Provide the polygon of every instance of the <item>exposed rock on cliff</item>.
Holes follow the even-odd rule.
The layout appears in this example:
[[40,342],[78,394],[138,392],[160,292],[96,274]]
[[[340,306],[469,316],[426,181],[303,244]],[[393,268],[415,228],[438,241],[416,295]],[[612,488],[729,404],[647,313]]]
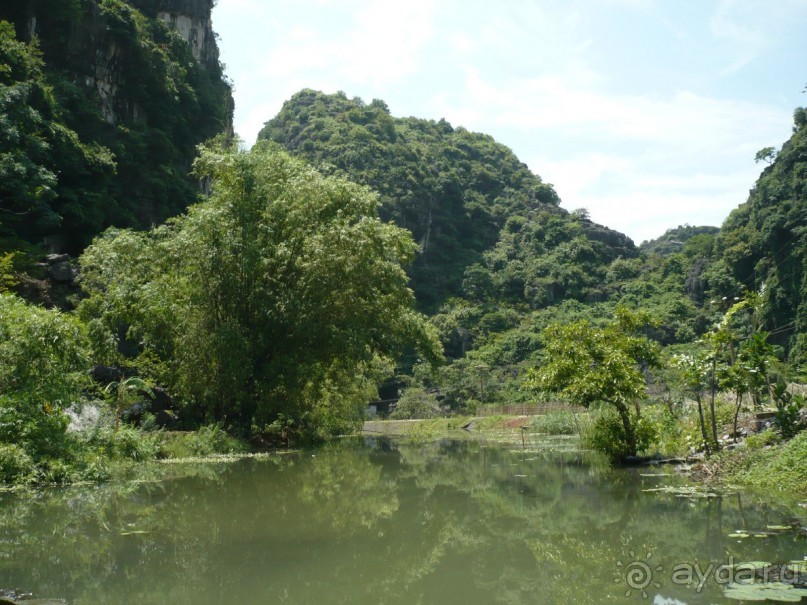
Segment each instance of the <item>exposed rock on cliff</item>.
[[198,144],[220,133],[232,134],[233,102],[229,83],[224,76],[211,20],[212,0],[27,0],[0,5],[0,19],[14,23],[18,41],[35,44],[45,63],[40,76],[56,101],[52,116],[45,116],[74,134],[74,142],[89,153],[106,159],[112,168],[102,175],[88,167],[67,165],[57,148],[48,156],[32,159],[44,170],[50,171],[58,180],[51,205],[59,220],[24,229],[24,233],[1,233],[0,237],[20,237],[37,243],[46,239],[51,250],[77,252],[96,234],[109,225],[146,227],[178,213],[194,200],[199,188],[189,174]]

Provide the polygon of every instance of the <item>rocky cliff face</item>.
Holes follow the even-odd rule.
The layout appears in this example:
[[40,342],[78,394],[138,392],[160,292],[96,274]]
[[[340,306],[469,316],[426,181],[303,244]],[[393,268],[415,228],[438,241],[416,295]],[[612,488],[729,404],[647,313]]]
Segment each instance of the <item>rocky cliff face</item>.
[[[4,15],[4,9],[0,9],[0,18],[9,18],[17,24],[18,34],[23,34],[27,40],[39,39],[48,59],[72,72],[76,81],[95,91],[98,98],[99,109],[108,123],[115,124],[126,118],[142,119],[143,109],[120,93],[121,85],[127,80],[127,64],[130,58],[118,40],[119,15],[97,0],[76,2],[61,0],[66,6],[54,9],[54,2],[27,0],[18,9],[11,9]],[[213,0],[133,0],[127,4],[149,20],[158,21],[180,36],[187,44],[193,58],[207,70],[220,73],[219,53],[211,17]],[[229,120],[225,122],[228,132],[232,128],[230,111]],[[121,1],[120,6],[126,8],[126,4]]]
[[230,85],[224,76],[211,20],[213,0],[21,0],[0,3],[0,19],[14,23],[17,40],[28,43],[36,39],[44,64],[43,74],[58,106],[56,115],[87,149],[99,150],[114,163],[114,174],[103,181],[80,169],[64,170],[56,149],[50,157],[36,161],[61,178],[53,206],[61,217],[61,225],[29,230],[44,238],[51,249],[76,253],[95,235],[107,226],[148,227],[180,212],[195,199],[200,187],[189,175],[198,144],[220,133],[232,135],[233,102]]

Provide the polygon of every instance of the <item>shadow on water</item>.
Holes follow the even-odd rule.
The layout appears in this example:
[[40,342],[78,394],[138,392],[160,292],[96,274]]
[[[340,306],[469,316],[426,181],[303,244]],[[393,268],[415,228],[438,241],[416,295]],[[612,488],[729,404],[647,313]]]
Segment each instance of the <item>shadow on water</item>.
[[[733,561],[801,559],[807,543],[797,532],[785,531],[754,540],[728,537],[741,528],[750,531],[786,524],[797,512],[746,496],[701,497],[701,492],[644,491],[685,485],[682,478],[659,471],[607,469],[586,453],[466,441],[419,444],[373,439],[342,441],[320,450],[219,465],[165,465],[145,482],[0,494],[0,587],[66,599],[70,604],[177,603],[374,603],[406,604],[637,603],[643,602],[700,604],[728,602],[716,582],[708,582],[699,590],[672,580],[673,568],[688,563],[702,568]],[[628,575],[641,563],[651,573],[646,584]]]

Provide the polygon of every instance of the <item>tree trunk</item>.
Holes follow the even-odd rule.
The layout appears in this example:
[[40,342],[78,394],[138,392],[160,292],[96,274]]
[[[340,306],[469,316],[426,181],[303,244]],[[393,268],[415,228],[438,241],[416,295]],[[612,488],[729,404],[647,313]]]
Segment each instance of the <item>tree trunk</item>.
[[637,447],[635,431],[630,419],[628,407],[623,403],[614,403],[622,422],[625,433],[626,442],[628,446],[628,456],[637,456]]
[[738,418],[741,407],[742,401],[742,395],[740,391],[736,391],[736,404],[733,422],[733,438],[735,444],[738,440]]
[[705,449],[707,455],[711,453],[711,451],[703,410],[701,394],[697,392],[696,397],[698,408],[700,426]]
[[716,357],[714,357],[712,361],[712,370],[710,396],[711,429],[712,433],[713,443],[716,450],[720,449],[717,431],[715,409],[716,383]]

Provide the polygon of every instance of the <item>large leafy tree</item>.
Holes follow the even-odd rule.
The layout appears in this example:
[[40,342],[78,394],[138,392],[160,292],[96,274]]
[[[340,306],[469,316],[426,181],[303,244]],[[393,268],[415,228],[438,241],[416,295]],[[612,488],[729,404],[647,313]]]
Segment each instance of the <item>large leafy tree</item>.
[[529,383],[532,387],[557,393],[572,403],[586,407],[596,402],[605,402],[615,409],[622,424],[627,455],[637,455],[637,440],[635,423],[630,410],[635,407],[638,415],[638,402],[647,396],[644,369],[659,365],[660,346],[642,334],[642,329],[654,322],[647,313],[631,311],[624,307],[618,307],[612,320],[602,326],[596,326],[586,319],[565,324],[553,323],[543,332],[544,350],[543,363],[533,372]]
[[111,230],[93,244],[81,258],[87,299],[81,309],[90,318],[96,343],[107,345],[121,339],[138,353],[143,365],[162,367],[162,375],[189,404],[208,418],[259,431],[279,423],[307,432],[335,432],[360,419],[360,408],[371,393],[378,368],[389,364],[407,347],[414,347],[430,362],[441,358],[439,342],[424,318],[413,310],[414,298],[402,265],[412,260],[416,246],[408,232],[377,218],[378,197],[370,191],[341,178],[326,177],[302,162],[263,144],[248,152],[205,148],[196,164],[197,176],[211,180],[212,196],[169,224],[145,234]]

